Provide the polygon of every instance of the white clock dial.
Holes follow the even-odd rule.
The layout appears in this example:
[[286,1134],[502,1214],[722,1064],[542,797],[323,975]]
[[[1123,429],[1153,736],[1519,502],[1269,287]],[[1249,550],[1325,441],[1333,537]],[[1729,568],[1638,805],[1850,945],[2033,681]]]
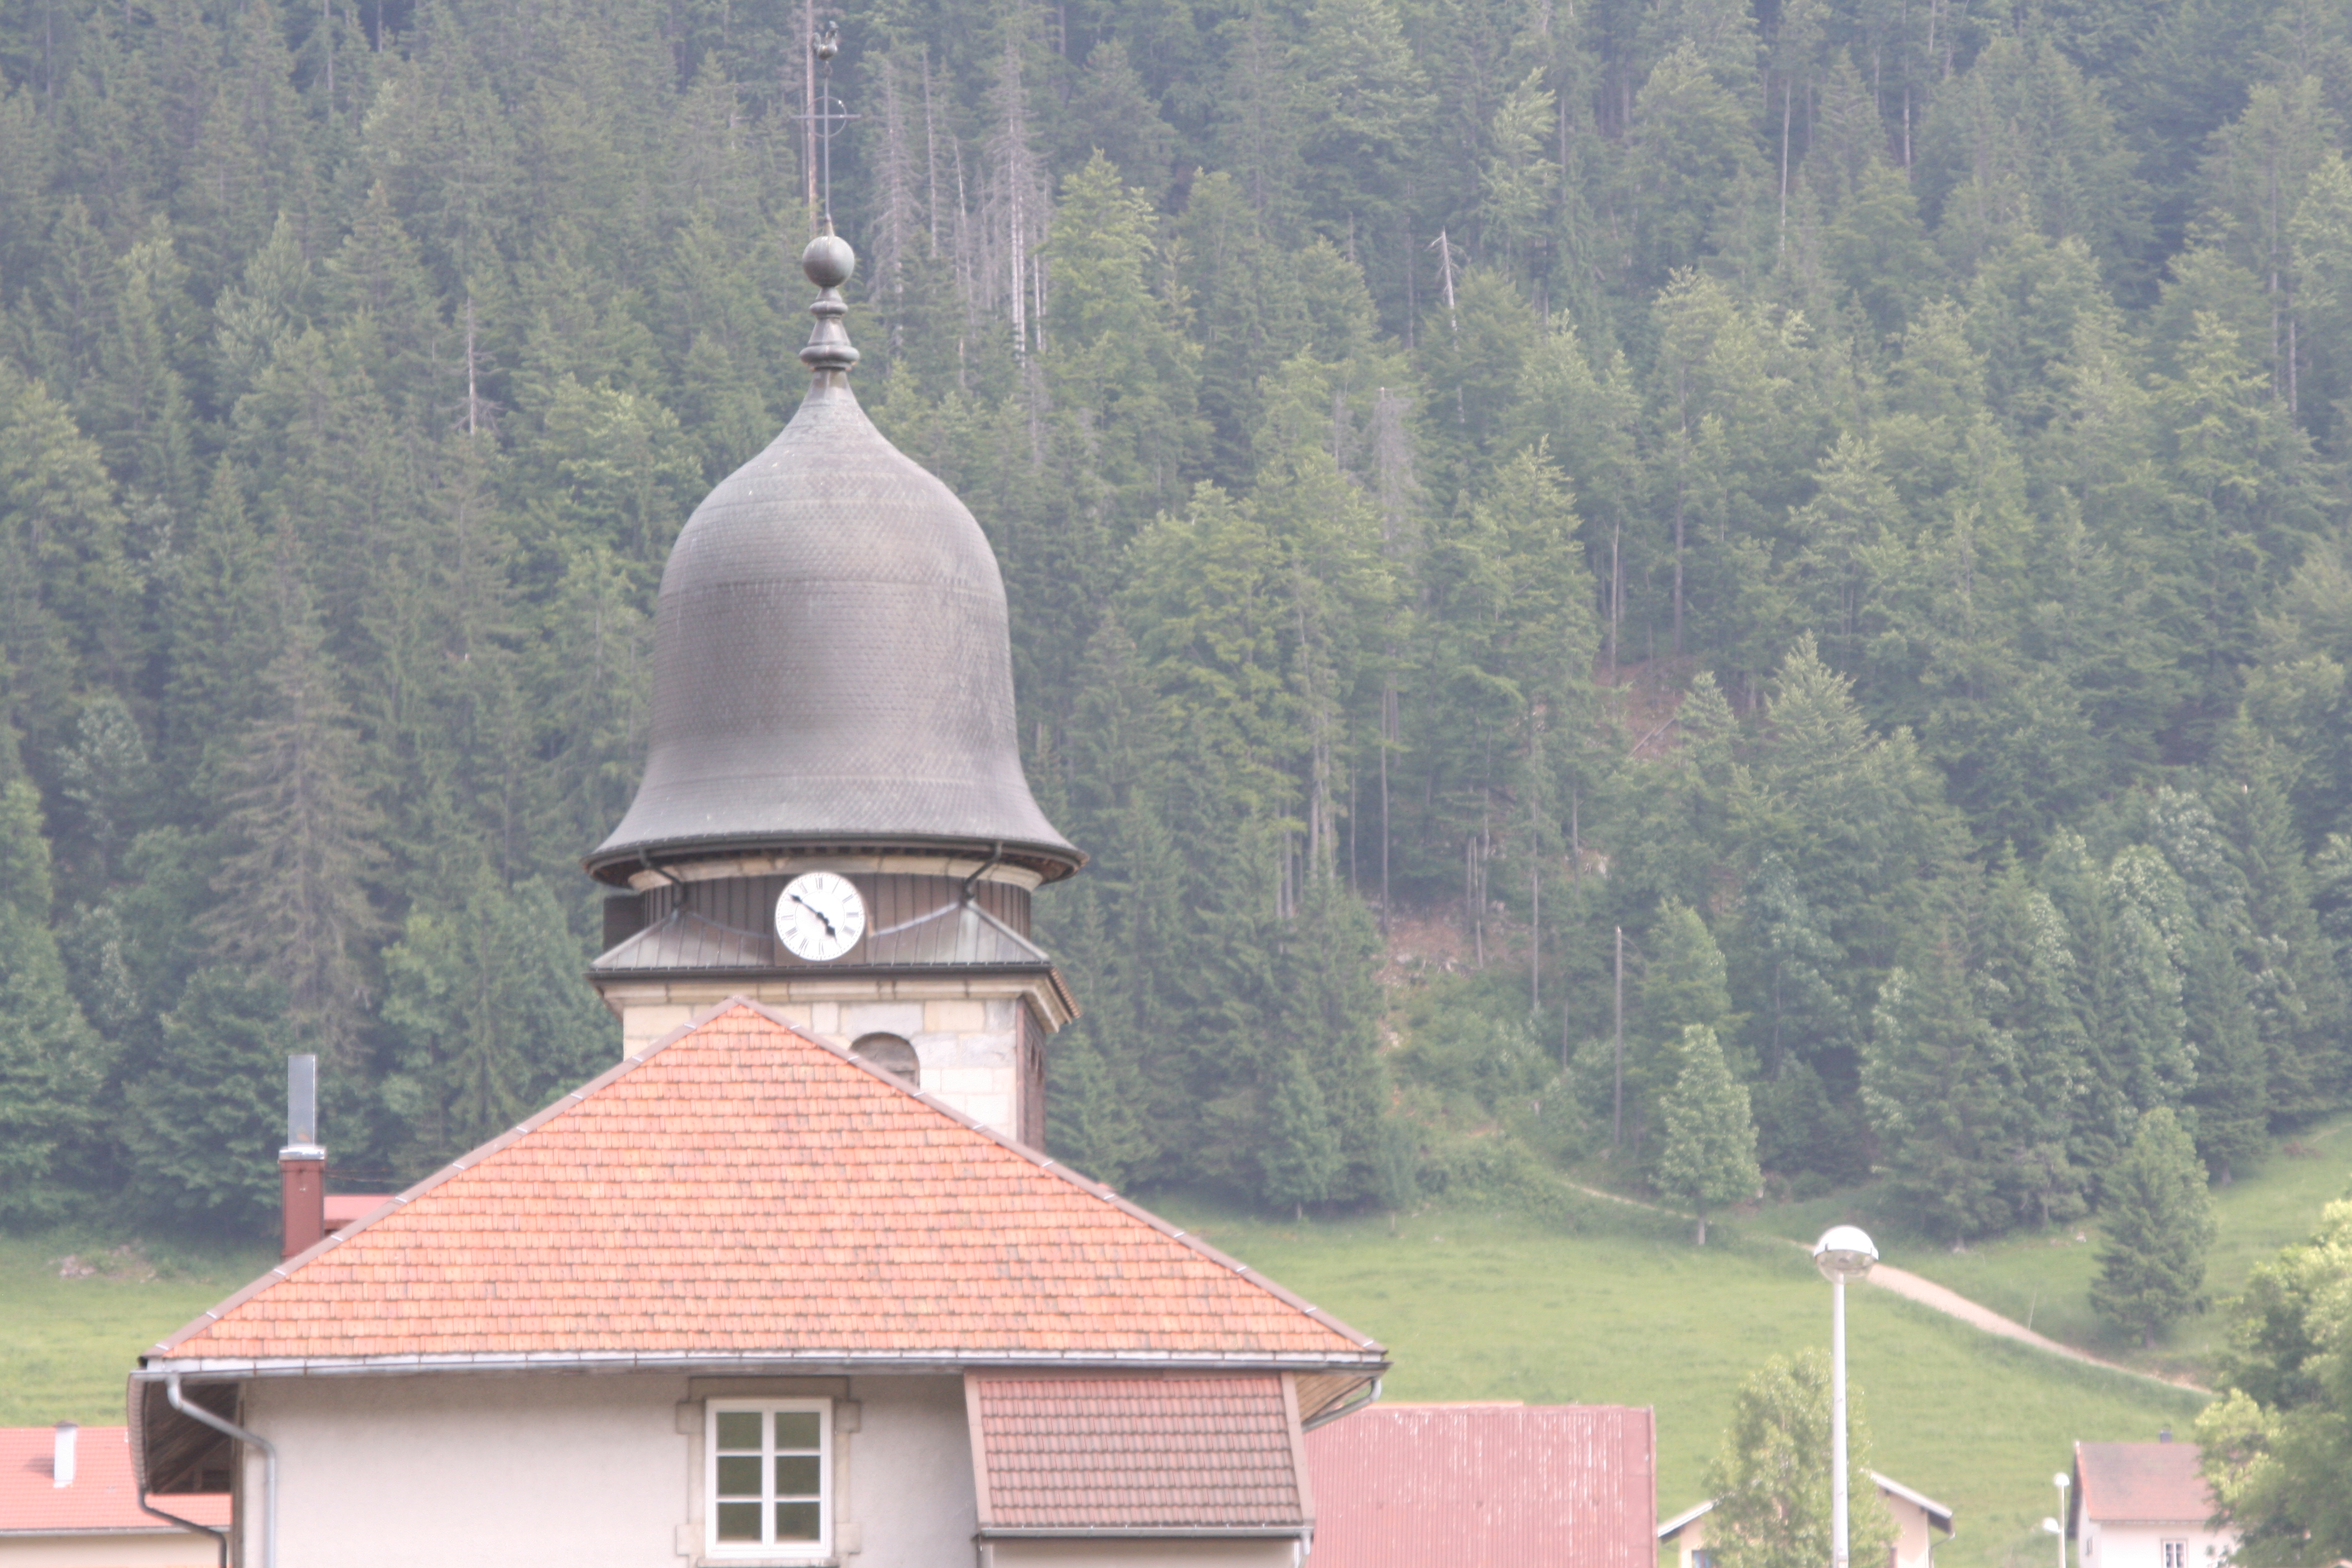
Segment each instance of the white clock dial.
[[819,871],[801,875],[786,885],[774,910],[777,935],[788,951],[807,961],[823,963],[840,957],[858,942],[866,931],[866,912],[860,894],[850,881],[835,873]]

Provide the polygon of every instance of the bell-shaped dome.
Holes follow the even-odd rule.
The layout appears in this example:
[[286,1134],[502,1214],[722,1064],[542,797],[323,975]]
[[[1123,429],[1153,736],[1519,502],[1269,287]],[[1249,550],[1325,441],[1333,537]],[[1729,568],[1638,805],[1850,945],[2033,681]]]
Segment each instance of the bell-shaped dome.
[[807,360],[816,374],[810,394],[780,436],[707,495],[687,523],[667,560],[657,603],[650,752],[635,798],[621,824],[586,862],[591,873],[618,883],[642,864],[761,849],[968,850],[1028,865],[1050,879],[1075,870],[1084,858],[1046,820],[1025,781],[1017,745],[1006,599],[998,563],[975,518],[945,484],[891,446],[860,407],[845,374],[856,356],[840,325],[847,247],[820,238],[803,262],[824,290]]

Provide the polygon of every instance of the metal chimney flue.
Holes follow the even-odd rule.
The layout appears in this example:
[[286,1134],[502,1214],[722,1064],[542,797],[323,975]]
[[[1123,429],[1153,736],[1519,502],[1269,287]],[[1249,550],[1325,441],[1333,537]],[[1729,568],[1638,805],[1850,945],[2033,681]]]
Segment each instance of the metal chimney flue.
[[283,1204],[282,1258],[292,1258],[320,1242],[325,1237],[324,1152],[317,1137],[317,1057],[311,1053],[288,1058],[288,1142],[279,1154]]
[[286,1144],[292,1148],[317,1148],[317,1056],[306,1053],[288,1058],[288,1128]]
[[59,1489],[70,1487],[76,1479],[79,1425],[70,1421],[60,1421],[55,1427],[53,1456],[53,1488]]

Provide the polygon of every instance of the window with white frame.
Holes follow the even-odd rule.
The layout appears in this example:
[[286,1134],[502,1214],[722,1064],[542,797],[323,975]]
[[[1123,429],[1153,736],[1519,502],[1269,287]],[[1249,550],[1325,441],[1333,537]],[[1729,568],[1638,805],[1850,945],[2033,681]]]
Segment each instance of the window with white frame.
[[2168,1540],[2162,1542],[2162,1568],[2189,1568],[2188,1542],[2184,1540]]
[[831,1555],[831,1400],[805,1399],[712,1399],[707,1404],[705,1514],[708,1553],[716,1557],[820,1559]]

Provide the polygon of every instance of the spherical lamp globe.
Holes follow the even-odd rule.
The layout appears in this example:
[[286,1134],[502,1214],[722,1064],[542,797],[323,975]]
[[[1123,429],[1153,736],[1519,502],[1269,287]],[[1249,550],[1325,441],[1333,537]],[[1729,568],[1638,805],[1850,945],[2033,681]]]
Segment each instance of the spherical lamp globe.
[[1828,1230],[1815,1246],[1812,1255],[1818,1269],[1825,1279],[1833,1281],[1861,1279],[1879,1258],[1872,1239],[1858,1227],[1842,1224]]

